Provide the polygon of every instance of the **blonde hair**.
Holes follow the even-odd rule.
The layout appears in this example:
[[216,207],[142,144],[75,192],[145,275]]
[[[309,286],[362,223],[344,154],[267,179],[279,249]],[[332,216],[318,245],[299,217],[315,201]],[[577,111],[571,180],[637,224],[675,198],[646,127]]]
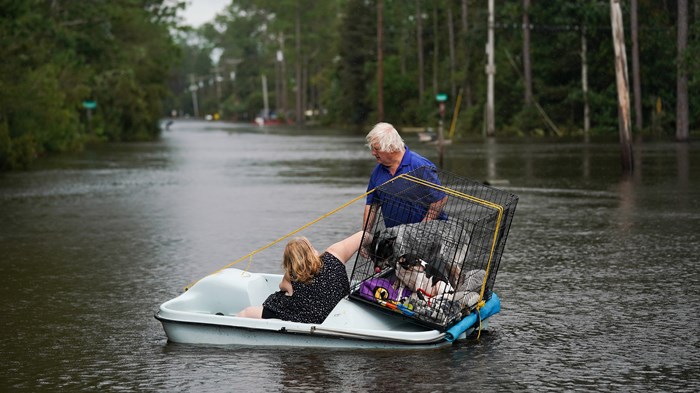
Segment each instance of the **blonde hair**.
[[375,125],[371,131],[366,136],[367,145],[371,150],[376,142],[379,146],[379,150],[383,152],[401,152],[405,150],[405,144],[398,132],[391,124],[382,122]]
[[299,237],[291,240],[286,245],[283,255],[283,268],[292,281],[297,281],[305,283],[309,282],[318,272],[322,266],[322,262],[319,256],[307,238],[303,237]]

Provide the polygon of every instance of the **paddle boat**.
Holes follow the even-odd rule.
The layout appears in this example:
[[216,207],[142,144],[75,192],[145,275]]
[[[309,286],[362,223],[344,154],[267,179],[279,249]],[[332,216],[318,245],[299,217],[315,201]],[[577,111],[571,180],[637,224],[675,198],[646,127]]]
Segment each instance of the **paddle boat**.
[[391,313],[369,304],[346,297],[342,299],[322,324],[310,324],[285,321],[277,319],[256,319],[237,317],[236,313],[250,305],[259,305],[272,293],[278,289],[282,274],[253,273],[234,268],[228,268],[204,278],[180,295],[162,304],[155,316],[161,323],[170,342],[192,344],[352,348],[432,348],[449,345],[456,341],[463,340],[478,329],[487,329],[489,318],[500,310],[500,300],[494,293],[481,309],[479,315],[472,313],[445,331],[425,327],[399,313]]

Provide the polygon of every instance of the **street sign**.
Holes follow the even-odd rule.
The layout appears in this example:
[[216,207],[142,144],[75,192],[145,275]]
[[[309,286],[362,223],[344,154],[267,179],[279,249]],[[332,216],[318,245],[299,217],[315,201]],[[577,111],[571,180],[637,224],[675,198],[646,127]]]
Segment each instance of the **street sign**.
[[89,109],[95,109],[97,105],[95,101],[93,100],[84,100],[82,104],[84,108]]
[[436,99],[438,102],[442,102],[446,101],[448,97],[447,94],[443,93],[439,93],[437,94],[436,95]]

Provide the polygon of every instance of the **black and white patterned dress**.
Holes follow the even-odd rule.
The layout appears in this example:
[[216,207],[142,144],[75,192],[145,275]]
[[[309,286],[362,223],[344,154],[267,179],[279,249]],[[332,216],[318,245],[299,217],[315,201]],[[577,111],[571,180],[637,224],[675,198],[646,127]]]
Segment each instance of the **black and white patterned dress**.
[[349,282],[344,264],[330,253],[325,252],[321,255],[322,267],[314,278],[308,283],[292,281],[293,295],[288,297],[283,291],[275,292],[266,299],[262,306],[274,312],[281,319],[296,322],[321,324],[341,299],[349,294]]

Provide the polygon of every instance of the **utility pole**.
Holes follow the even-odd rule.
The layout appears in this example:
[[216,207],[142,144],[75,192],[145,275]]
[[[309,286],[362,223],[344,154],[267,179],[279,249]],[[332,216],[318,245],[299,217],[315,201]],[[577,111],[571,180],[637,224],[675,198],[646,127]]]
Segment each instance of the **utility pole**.
[[190,74],[190,79],[191,83],[189,87],[190,92],[191,90],[192,97],[194,116],[195,118],[199,118],[199,111],[197,99],[197,93],[198,87],[196,83],[195,84],[195,79],[194,74]]
[[[229,95],[235,103],[236,99],[236,92],[235,85],[236,73],[237,65],[241,63],[243,59],[235,58],[229,58],[225,60],[226,69],[232,70],[229,73],[229,79],[231,84],[230,87],[231,94]],[[236,118],[237,114],[234,109],[233,113],[229,114],[229,118]]]
[[425,88],[424,84],[424,59],[423,50],[422,27],[422,21],[421,0],[416,0],[416,17],[417,41],[418,63],[418,71],[419,103],[423,102],[422,101]]
[[262,89],[264,105],[263,117],[264,121],[269,119],[269,106],[268,99],[267,82],[266,75],[262,73]]
[[[433,94],[439,94],[438,77],[438,66],[440,57],[439,54],[439,34],[434,34],[433,41],[433,63],[432,76]],[[437,4],[433,6],[433,31],[438,32],[438,15],[437,10],[438,6]]]
[[287,95],[287,81],[286,64],[286,60],[284,54],[284,49],[285,37],[283,32],[281,32],[279,40],[280,48],[278,51],[278,61],[280,62],[281,94],[281,107],[277,109],[282,113],[285,118],[287,117],[287,108],[288,104]]
[[681,142],[689,142],[689,121],[688,70],[687,72],[688,63],[685,58],[688,47],[688,4],[687,0],[677,0],[678,11],[677,22],[677,91],[676,114],[676,141]]
[[220,74],[221,70],[222,69],[218,66],[213,69],[213,70],[215,74],[216,94],[217,98],[217,105],[218,117],[221,118],[223,117],[223,110],[221,102],[221,83],[223,79]]
[[276,54],[275,71],[275,96],[276,100],[275,104],[276,112],[282,107],[282,97],[281,78],[282,80],[281,73],[281,63],[283,59],[283,54],[281,50],[277,50]]
[[581,69],[582,90],[584,110],[583,114],[584,116],[584,140],[587,144],[590,140],[590,112],[588,94],[589,89],[588,86],[587,48],[587,40],[586,36],[587,30],[585,26],[584,26],[581,33],[581,60],[582,64]]
[[384,119],[383,84],[383,50],[382,46],[383,14],[383,5],[382,0],[378,0],[377,5],[377,71],[377,103],[378,121],[382,122]]
[[305,123],[305,116],[302,99],[302,90],[304,87],[302,83],[302,66],[301,45],[301,5],[299,0],[297,0],[296,5],[295,31],[296,57],[295,61],[296,63],[296,122],[297,126],[303,126]]
[[525,89],[524,96],[525,105],[529,106],[532,105],[533,101],[532,76],[531,65],[530,42],[530,25],[529,18],[530,0],[523,0],[523,24],[522,28],[523,32],[523,68]]
[[491,137],[495,135],[495,124],[494,101],[494,77],[496,70],[494,62],[494,26],[495,22],[494,11],[494,0],[489,0],[488,9],[488,40],[486,50],[488,61],[486,68],[487,80],[487,96],[486,119],[486,128],[487,136]]

